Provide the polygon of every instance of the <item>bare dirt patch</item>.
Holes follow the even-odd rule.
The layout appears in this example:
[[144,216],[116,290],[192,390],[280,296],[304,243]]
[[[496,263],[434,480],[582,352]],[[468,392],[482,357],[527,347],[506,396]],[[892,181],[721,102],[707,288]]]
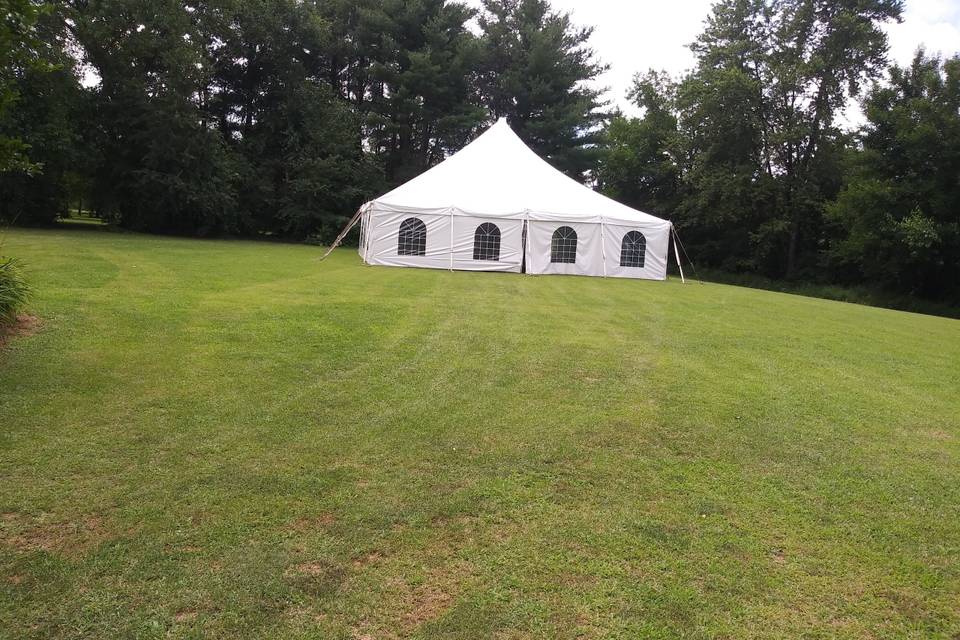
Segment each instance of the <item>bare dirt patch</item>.
[[373,551],[373,552],[354,558],[352,564],[355,569],[360,569],[366,566],[379,563],[383,556],[379,551]]
[[191,621],[197,618],[198,614],[196,611],[189,609],[185,609],[177,612],[174,616],[175,622],[179,623],[183,623]]
[[315,624],[322,624],[327,622],[328,618],[327,614],[321,612],[317,612],[308,607],[302,606],[295,606],[286,610],[285,614],[296,620],[302,621]]
[[336,523],[336,518],[333,514],[327,513],[323,513],[318,516],[309,518],[303,517],[296,519],[289,525],[289,529],[299,532],[304,532],[329,528]]
[[880,593],[881,596],[891,602],[899,614],[910,621],[917,622],[921,622],[929,618],[930,614],[927,609],[923,601],[915,595],[901,590],[888,590]]
[[412,595],[411,608],[403,615],[403,623],[406,628],[411,629],[418,627],[425,623],[438,619],[450,606],[454,596],[442,585],[429,582],[416,587]]
[[304,592],[317,597],[329,597],[338,591],[345,580],[346,571],[340,564],[325,560],[319,560],[295,564],[288,568],[285,574],[288,579]]
[[4,514],[5,525],[0,533],[0,543],[23,553],[36,551],[55,552],[70,556],[81,555],[110,537],[101,517],[97,515],[89,515],[75,521],[58,522],[28,521],[19,517],[12,517],[8,514]]
[[295,573],[306,576],[322,576],[326,574],[329,569],[329,564],[321,562],[309,562],[299,564],[294,567]]
[[21,314],[16,317],[14,322],[8,325],[0,325],[0,347],[5,346],[10,339],[18,337],[26,337],[37,333],[42,327],[42,321],[36,316],[25,314]]
[[407,601],[407,606],[401,617],[401,626],[408,633],[422,626],[438,619],[451,608],[463,589],[465,580],[472,572],[472,565],[462,562],[454,562],[432,570],[423,582],[413,588]]

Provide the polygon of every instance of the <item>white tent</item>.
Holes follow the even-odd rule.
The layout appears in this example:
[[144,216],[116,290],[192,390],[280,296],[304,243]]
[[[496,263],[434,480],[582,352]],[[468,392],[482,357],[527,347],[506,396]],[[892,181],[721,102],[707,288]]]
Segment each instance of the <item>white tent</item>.
[[533,153],[502,119],[466,147],[438,165],[392,191],[364,205],[357,214],[361,227],[360,253],[366,264],[482,271],[520,271],[525,258],[528,274],[568,274],[656,279],[665,280],[671,223],[618,203],[565,176]]

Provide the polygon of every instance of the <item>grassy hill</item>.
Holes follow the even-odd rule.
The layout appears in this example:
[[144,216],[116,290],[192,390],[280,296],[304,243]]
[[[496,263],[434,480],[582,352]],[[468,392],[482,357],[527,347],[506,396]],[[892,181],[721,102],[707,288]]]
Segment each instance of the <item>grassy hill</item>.
[[321,264],[317,248],[259,243],[187,240],[77,231],[12,231],[5,251],[23,258],[38,292],[31,309],[44,323],[38,334],[13,340],[0,354],[0,637],[279,638],[759,638],[763,637],[958,638],[960,628],[960,321],[719,285],[372,268],[345,249]]

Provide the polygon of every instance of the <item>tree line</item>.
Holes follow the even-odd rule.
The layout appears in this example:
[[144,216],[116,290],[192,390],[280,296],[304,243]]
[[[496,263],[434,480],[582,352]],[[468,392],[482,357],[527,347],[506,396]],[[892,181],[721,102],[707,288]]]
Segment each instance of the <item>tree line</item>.
[[[77,204],[118,225],[143,232],[330,239],[361,203],[429,168],[454,152],[499,117],[506,117],[521,137],[557,168],[634,207],[674,221],[691,254],[704,266],[775,277],[876,286],[939,300],[960,301],[960,61],[919,54],[909,67],[888,66],[884,23],[901,19],[901,0],[719,0],[692,46],[696,67],[677,78],[655,70],[637,75],[630,97],[642,114],[631,118],[609,107],[593,82],[606,68],[588,43],[592,32],[542,0],[484,0],[479,8],[444,0],[126,0],[0,0],[9,18],[0,29],[0,218],[26,224],[47,223]],[[867,123],[853,131],[840,125],[850,99],[862,102]]]
[[[881,25],[900,18],[902,6],[897,0],[725,0],[715,5],[702,33],[691,46],[696,55],[696,68],[676,79],[653,71],[637,77],[630,96],[643,111],[642,118],[613,117],[606,130],[605,155],[599,170],[599,183],[607,193],[639,208],[668,213],[701,262],[728,271],[842,284],[864,284],[960,304],[960,57],[944,60],[919,51],[909,67],[887,66],[887,40]],[[851,98],[862,102],[866,123],[854,132],[838,125]]]
[[[26,223],[50,221],[80,199],[101,217],[133,230],[181,234],[267,234],[286,238],[329,237],[364,200],[411,178],[460,148],[496,117],[506,116],[531,145],[574,176],[584,173],[594,161],[595,124],[601,120],[598,92],[582,85],[602,70],[586,43],[591,30],[578,28],[543,0],[487,0],[479,12],[460,3],[435,0],[77,0],[41,6],[29,0],[3,0],[24,3],[36,13],[28,52],[6,72],[19,97],[3,113],[1,134],[22,142],[21,162],[10,162],[0,182],[3,217]],[[83,77],[99,80],[85,89]],[[30,62],[45,59],[44,68]]]

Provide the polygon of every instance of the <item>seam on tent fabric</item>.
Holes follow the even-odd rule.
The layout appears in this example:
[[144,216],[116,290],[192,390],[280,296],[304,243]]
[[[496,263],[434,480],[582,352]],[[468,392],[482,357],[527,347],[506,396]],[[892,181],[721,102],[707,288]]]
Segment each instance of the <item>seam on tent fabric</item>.
[[530,258],[531,254],[530,249],[531,229],[529,221],[529,209],[523,209],[523,222],[525,231],[524,254],[522,260],[524,275],[531,275],[530,264]]

